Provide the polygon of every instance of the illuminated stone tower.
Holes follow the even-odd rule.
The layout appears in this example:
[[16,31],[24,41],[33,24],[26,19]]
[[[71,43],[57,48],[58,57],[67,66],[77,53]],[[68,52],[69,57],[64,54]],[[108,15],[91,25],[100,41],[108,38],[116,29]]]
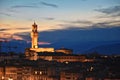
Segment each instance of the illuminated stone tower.
[[37,26],[35,22],[34,23],[32,26],[31,39],[32,37],[32,48],[38,48],[38,35]]

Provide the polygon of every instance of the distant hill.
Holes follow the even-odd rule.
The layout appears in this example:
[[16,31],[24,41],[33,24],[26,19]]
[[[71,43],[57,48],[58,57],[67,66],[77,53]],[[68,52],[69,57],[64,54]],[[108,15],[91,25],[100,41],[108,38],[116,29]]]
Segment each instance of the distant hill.
[[85,52],[85,53],[89,53],[96,52],[102,54],[120,54],[120,43],[117,43],[113,44],[103,45],[95,47],[94,47],[86,51]]
[[[91,42],[85,42],[73,41],[75,42],[71,41],[64,41],[60,40],[62,41],[51,43],[53,44],[47,45],[39,45],[39,47],[55,47],[53,48],[58,49],[62,47],[70,49],[74,49],[73,50],[75,54],[79,54],[90,53],[97,52],[101,54],[120,54],[120,41],[112,41],[94,42],[95,41]],[[2,47],[1,45],[1,52],[13,52],[20,53],[24,53],[25,49],[25,48],[29,48],[31,47],[31,43],[27,43],[26,41],[21,40],[17,41],[19,40],[13,40],[9,42],[5,42],[1,43]]]

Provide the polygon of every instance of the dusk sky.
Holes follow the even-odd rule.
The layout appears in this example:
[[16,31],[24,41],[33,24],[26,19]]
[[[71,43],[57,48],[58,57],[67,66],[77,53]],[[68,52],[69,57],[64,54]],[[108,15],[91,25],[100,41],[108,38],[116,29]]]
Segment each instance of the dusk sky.
[[111,42],[119,42],[120,44],[120,36],[119,38],[120,30],[120,0],[0,0],[0,41],[9,40],[22,40],[28,42],[32,39],[30,39],[31,26],[34,22],[35,21],[38,26],[39,36],[39,40],[40,44],[48,44],[46,45],[52,44],[50,45],[57,43],[61,44],[61,47],[69,44],[70,46],[70,43],[78,46],[78,44],[85,42],[91,42],[89,41],[96,42],[104,42],[102,41]]

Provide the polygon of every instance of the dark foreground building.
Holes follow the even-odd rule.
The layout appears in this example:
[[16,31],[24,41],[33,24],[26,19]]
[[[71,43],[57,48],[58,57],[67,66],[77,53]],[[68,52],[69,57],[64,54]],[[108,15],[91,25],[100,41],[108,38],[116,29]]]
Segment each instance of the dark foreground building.
[[99,59],[95,59],[95,61],[91,62],[64,62],[50,61],[41,59],[35,60],[30,60],[26,59],[23,57],[24,58],[5,59],[0,61],[0,80],[119,80],[120,78],[120,72],[119,67],[120,67],[119,63],[120,57],[104,58]]

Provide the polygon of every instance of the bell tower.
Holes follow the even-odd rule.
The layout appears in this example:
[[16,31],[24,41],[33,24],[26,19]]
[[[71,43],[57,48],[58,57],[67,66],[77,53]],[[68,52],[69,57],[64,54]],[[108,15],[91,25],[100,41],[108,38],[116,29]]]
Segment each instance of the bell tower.
[[32,40],[32,46],[30,47],[34,48],[38,48],[38,35],[37,26],[35,22],[34,23],[32,26],[31,38]]

